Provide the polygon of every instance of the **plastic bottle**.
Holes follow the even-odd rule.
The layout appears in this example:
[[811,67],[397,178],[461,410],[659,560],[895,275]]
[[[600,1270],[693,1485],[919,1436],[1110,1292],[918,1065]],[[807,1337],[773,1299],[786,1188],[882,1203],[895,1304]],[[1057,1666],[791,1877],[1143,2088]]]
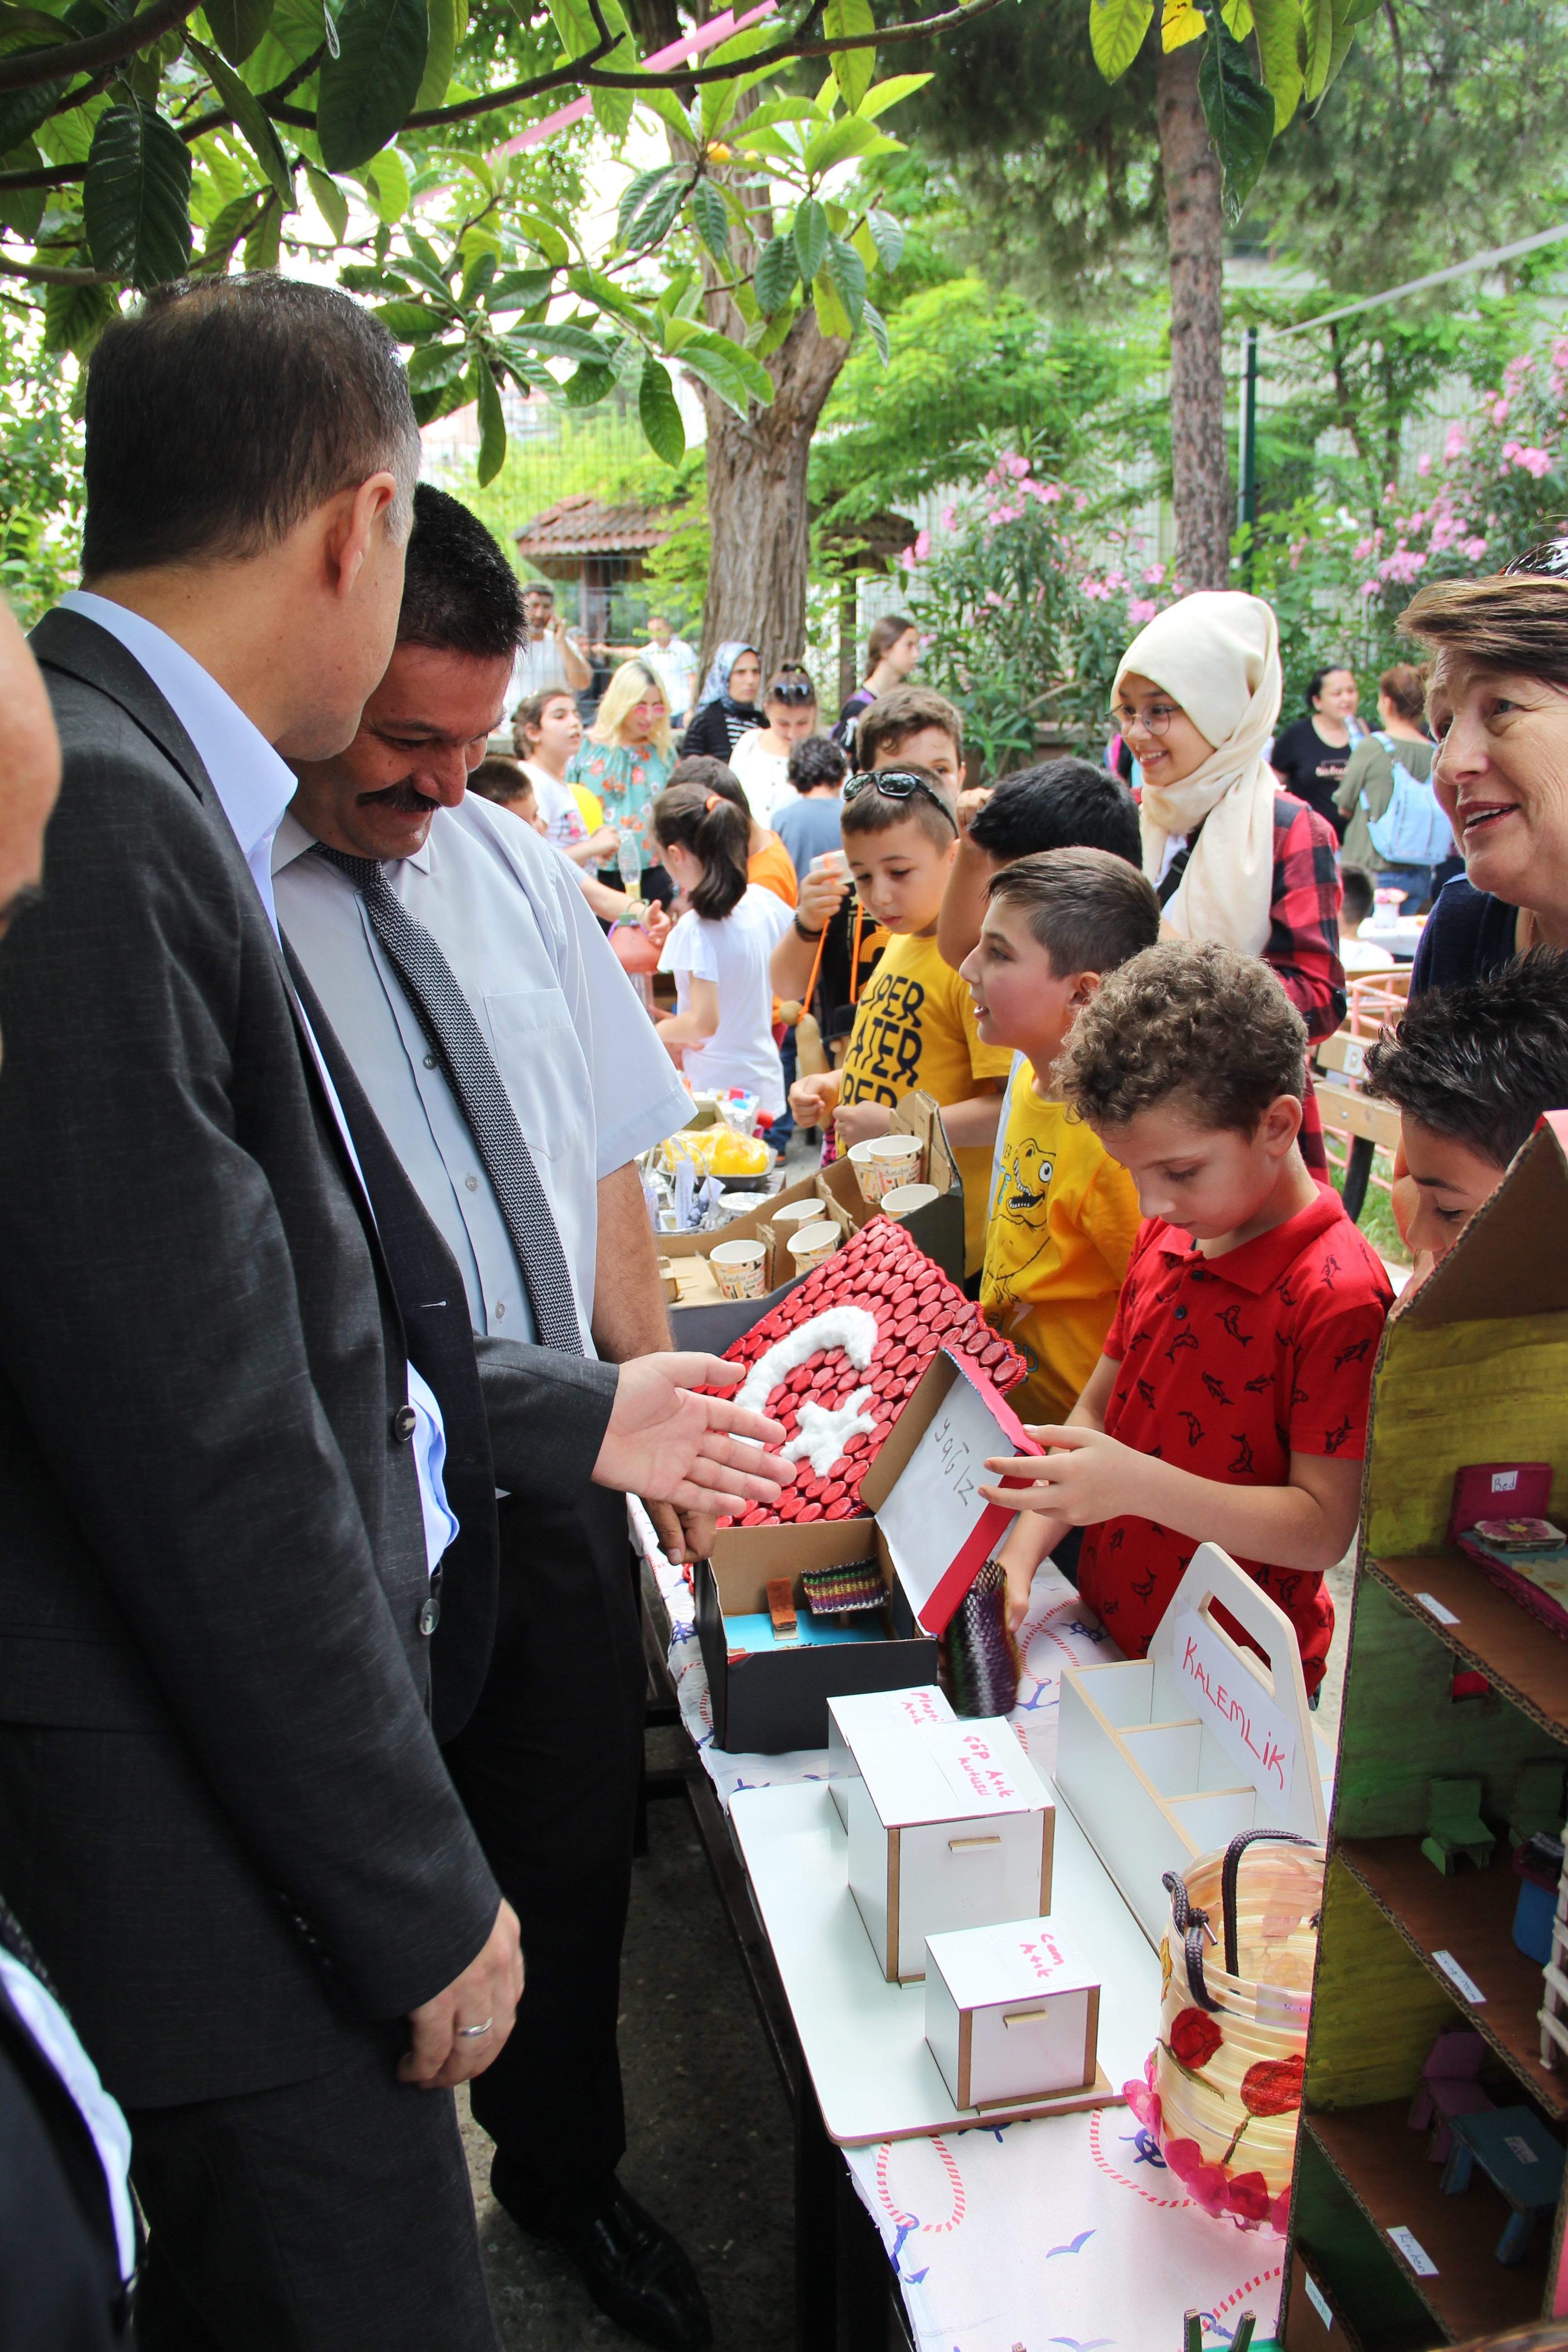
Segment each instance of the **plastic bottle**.
[[617,850],[617,866],[624,890],[627,896],[636,898],[641,896],[642,858],[640,839],[637,834],[628,828],[620,830]]

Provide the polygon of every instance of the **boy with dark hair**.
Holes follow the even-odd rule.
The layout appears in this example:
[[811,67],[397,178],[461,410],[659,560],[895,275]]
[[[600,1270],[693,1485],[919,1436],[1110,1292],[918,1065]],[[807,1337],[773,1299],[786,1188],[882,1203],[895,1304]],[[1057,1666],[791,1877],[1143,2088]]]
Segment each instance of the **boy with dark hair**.
[[1104,850],[1141,867],[1142,855],[1137,805],[1121,779],[1089,761],[1069,754],[1005,777],[971,819],[961,842],[944,898],[938,936],[944,960],[960,968],[980,940],[992,877],[1015,859],[1072,845]]
[[786,780],[799,796],[781,810],[775,829],[790,856],[797,876],[803,878],[817,857],[840,848],[839,793],[848,764],[845,751],[826,736],[809,736],[795,744],[790,751]]
[[[1143,1656],[1197,1544],[1210,1539],[1228,1550],[1293,1622],[1309,1694],[1321,1683],[1334,1620],[1322,1573],[1342,1558],[1356,1527],[1373,1360],[1392,1294],[1385,1272],[1332,1192],[1315,1183],[1300,1154],[1306,1028],[1275,976],[1260,961],[1213,943],[1166,940],[1107,977],[1080,1014],[1055,1074],[1060,1094],[1135,1180],[1144,1217],[1101,1358],[1066,1423],[1042,1428],[1046,1456],[987,1465],[1031,1488],[1002,1554],[1015,1622],[1021,1622],[1035,1566],[1071,1526],[1084,1528],[1079,1586],[1127,1655]],[[1006,1508],[1019,1508],[1017,1490],[986,1490]]]
[[1416,1255],[1417,1279],[1453,1247],[1470,1219],[1489,1196],[1543,1112],[1568,1108],[1568,953],[1540,946],[1479,984],[1420,995],[1367,1055],[1364,1083],[1368,1093],[1395,1103],[1400,1111],[1403,1154],[1418,1204],[1405,1238]]
[[1030,1369],[1010,1402],[1026,1422],[1058,1422],[1070,1412],[1099,1360],[1140,1223],[1136,1187],[1084,1123],[1070,1120],[1051,1083],[1052,1067],[1077,1017],[1108,974],[1158,940],[1158,898],[1142,872],[1113,853],[1089,846],[1026,857],[1005,866],[992,879],[981,940],[963,966],[982,1043],[1016,1049],[1016,1057],[993,1176],[980,1297],[987,1318],[1024,1353]]
[[923,768],[933,772],[956,793],[962,789],[963,774],[963,723],[958,710],[947,698],[927,688],[905,685],[893,688],[878,698],[861,717],[856,737],[857,766],[861,772],[891,766]]
[[[798,1079],[789,1103],[800,1124],[833,1126],[833,1157],[858,1142],[889,1132],[891,1111],[907,1094],[921,1088],[938,1101],[964,1188],[966,1272],[977,1275],[983,1259],[990,1164],[1010,1051],[980,1041],[969,992],[939,955],[935,926],[958,835],[954,791],[930,770],[899,767],[854,777],[845,790],[840,814],[843,844],[862,908],[893,935],[860,998],[843,1069]],[[793,933],[773,951],[773,986],[783,994],[795,970]]]

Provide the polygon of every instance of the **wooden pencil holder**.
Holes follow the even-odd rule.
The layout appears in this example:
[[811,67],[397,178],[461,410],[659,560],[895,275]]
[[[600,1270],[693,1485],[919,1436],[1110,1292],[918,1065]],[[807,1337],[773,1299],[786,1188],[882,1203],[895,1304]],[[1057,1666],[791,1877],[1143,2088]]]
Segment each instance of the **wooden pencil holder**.
[[1284,2234],[1289,2205],[1325,1861],[1325,1849],[1285,1833],[1250,1831],[1165,1884],[1172,1895],[1172,1922],[1161,1947],[1163,1997],[1159,2033],[1142,2082],[1123,2085],[1130,2104],[1190,2197],[1214,2217]]

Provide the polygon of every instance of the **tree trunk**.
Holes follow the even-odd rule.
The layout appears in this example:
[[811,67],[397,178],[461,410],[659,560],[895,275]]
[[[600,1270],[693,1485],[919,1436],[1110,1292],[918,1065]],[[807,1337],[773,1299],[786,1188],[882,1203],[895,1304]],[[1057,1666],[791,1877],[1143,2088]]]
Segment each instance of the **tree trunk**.
[[1197,89],[1202,42],[1192,42],[1159,57],[1157,115],[1168,228],[1171,315],[1170,400],[1173,499],[1177,533],[1175,574],[1186,589],[1224,589],[1230,585],[1229,552],[1235,507],[1226,445],[1223,338],[1221,173],[1209,137]]
[[739,638],[758,647],[766,674],[783,660],[800,659],[805,653],[808,541],[806,477],[812,435],[849,346],[821,335],[809,299],[778,351],[765,362],[775,387],[774,403],[765,409],[753,404],[744,422],[706,387],[700,387],[707,419],[706,473],[710,554],[702,629],[702,662],[707,666],[721,641]]

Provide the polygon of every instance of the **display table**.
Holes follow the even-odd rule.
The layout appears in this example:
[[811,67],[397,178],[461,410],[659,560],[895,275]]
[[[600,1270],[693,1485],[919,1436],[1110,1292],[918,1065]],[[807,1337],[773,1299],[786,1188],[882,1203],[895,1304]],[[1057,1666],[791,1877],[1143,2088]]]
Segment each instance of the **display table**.
[[[733,1840],[706,1841],[765,2028],[795,2099],[797,2156],[797,2342],[814,2352],[881,2352],[888,2340],[887,2293],[855,2263],[855,2223],[842,2205],[847,2181],[869,2216],[901,2292],[910,2340],[921,2352],[1178,2352],[1185,2310],[1203,2314],[1205,2347],[1227,2347],[1242,2309],[1257,2313],[1255,2352],[1267,2352],[1281,2291],[1282,2241],[1214,2222],[1186,2199],[1126,2106],[837,2147],[828,2137],[801,2049],[800,2028],[752,1906]],[[645,1515],[632,1504],[633,1529],[668,1618],[668,1670],[684,1723],[721,1804],[741,1789],[826,1780],[826,1750],[734,1757],[713,1749],[707,1688],[686,1575],[663,1559]],[[1021,1643],[1026,1671],[1012,1721],[1035,1765],[1048,1776],[1054,1767],[1061,1666],[1117,1657],[1115,1646],[1062,1576],[1047,1565],[1037,1575]],[[1147,2022],[1138,2068],[1158,2021],[1159,1965],[1127,1915],[1123,1974],[1148,1973]],[[1120,2041],[1105,2045],[1108,2072],[1126,2058]],[[1078,1835],[1063,1807],[1058,1834]],[[1085,1847],[1084,1870],[1100,1869]]]

